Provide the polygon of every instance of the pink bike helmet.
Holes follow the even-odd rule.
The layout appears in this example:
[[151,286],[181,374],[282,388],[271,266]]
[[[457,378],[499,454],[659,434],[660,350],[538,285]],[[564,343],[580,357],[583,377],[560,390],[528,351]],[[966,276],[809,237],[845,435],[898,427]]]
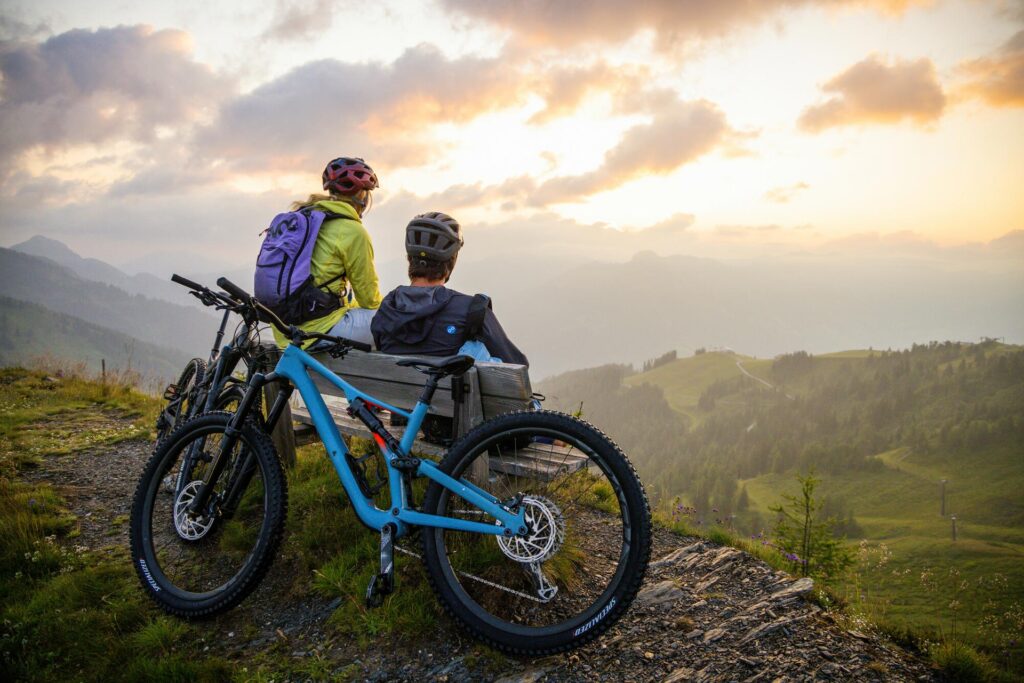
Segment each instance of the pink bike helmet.
[[323,188],[335,194],[346,196],[355,195],[364,190],[372,190],[378,188],[378,180],[372,168],[361,158],[339,157],[328,163],[323,173]]

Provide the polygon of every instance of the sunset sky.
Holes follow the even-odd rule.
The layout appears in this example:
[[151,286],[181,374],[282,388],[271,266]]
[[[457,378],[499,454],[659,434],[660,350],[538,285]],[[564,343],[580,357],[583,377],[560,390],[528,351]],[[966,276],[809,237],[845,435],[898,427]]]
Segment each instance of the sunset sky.
[[65,2],[5,0],[0,18],[0,245],[8,246],[38,233],[64,241],[81,253],[128,267],[239,265],[254,259],[260,229],[291,200],[317,190],[324,162],[337,155],[363,156],[377,171],[382,185],[367,221],[381,260],[401,259],[401,231],[409,217],[425,210],[447,210],[499,252],[503,243],[623,260],[639,249],[726,256],[770,250],[915,244],[938,249],[986,243],[1024,227],[1024,3],[974,0],[666,0],[661,2],[460,0],[428,2]]

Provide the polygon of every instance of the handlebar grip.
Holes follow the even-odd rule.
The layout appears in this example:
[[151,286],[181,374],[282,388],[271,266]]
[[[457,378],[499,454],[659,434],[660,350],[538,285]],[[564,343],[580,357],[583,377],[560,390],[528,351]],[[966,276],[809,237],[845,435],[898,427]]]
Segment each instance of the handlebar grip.
[[217,285],[242,302],[249,302],[252,297],[246,292],[226,278],[221,276],[217,281]]
[[372,345],[345,338],[346,343],[350,345],[353,349],[367,352],[371,352],[373,348]]
[[205,289],[204,286],[194,282],[177,274],[173,274],[171,277],[171,281],[197,291],[201,291]]

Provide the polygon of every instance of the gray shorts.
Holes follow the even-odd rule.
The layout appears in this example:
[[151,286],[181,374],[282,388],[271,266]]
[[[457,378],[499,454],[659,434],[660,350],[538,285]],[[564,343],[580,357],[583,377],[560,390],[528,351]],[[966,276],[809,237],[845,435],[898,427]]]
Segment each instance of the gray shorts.
[[328,334],[341,337],[373,345],[373,339],[370,326],[376,311],[375,309],[351,308],[344,315],[341,320],[332,327]]

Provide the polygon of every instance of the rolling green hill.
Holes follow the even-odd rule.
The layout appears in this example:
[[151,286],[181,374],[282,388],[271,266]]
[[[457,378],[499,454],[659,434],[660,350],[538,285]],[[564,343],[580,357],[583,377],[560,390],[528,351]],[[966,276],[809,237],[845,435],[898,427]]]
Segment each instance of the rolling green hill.
[[146,297],[103,283],[84,279],[54,261],[0,247],[0,295],[37,304],[57,313],[73,316],[155,345],[177,348],[194,355],[205,354],[218,320],[182,290],[182,306]]
[[107,328],[101,327],[75,317],[51,311],[41,306],[0,296],[0,365],[26,365],[36,358],[46,356],[75,363],[85,362],[90,370],[99,371],[101,359],[105,359],[109,370],[126,370],[130,356],[133,369],[154,380],[174,380],[188,359],[186,354],[144,342]]
[[[702,526],[730,525],[745,533],[771,532],[774,516],[768,509],[797,489],[796,473],[816,470],[827,513],[839,518],[852,541],[863,541],[861,562],[836,588],[874,617],[927,630],[956,628],[981,644],[996,637],[981,624],[995,613],[1024,615],[1024,380],[1024,348],[990,341],[978,344],[934,343],[899,351],[854,350],[816,356],[800,352],[760,361],[729,352],[709,352],[660,364],[641,373],[601,368],[553,377],[539,387],[558,407],[575,409],[582,399],[584,414],[616,438],[636,464],[650,492],[664,511],[676,497],[696,509],[691,520]],[[941,515],[940,483],[945,478],[946,516]],[[665,426],[665,409],[679,416],[671,428]],[[957,517],[957,541],[952,540],[953,515]]]
[[741,367],[756,375],[772,365],[770,360],[759,360],[729,351],[711,351],[680,359],[625,378],[624,384],[633,387],[649,384],[659,387],[663,392],[668,404],[676,411],[692,420],[699,421],[704,415],[698,405],[700,397],[708,387],[717,382],[742,377],[743,373]]

